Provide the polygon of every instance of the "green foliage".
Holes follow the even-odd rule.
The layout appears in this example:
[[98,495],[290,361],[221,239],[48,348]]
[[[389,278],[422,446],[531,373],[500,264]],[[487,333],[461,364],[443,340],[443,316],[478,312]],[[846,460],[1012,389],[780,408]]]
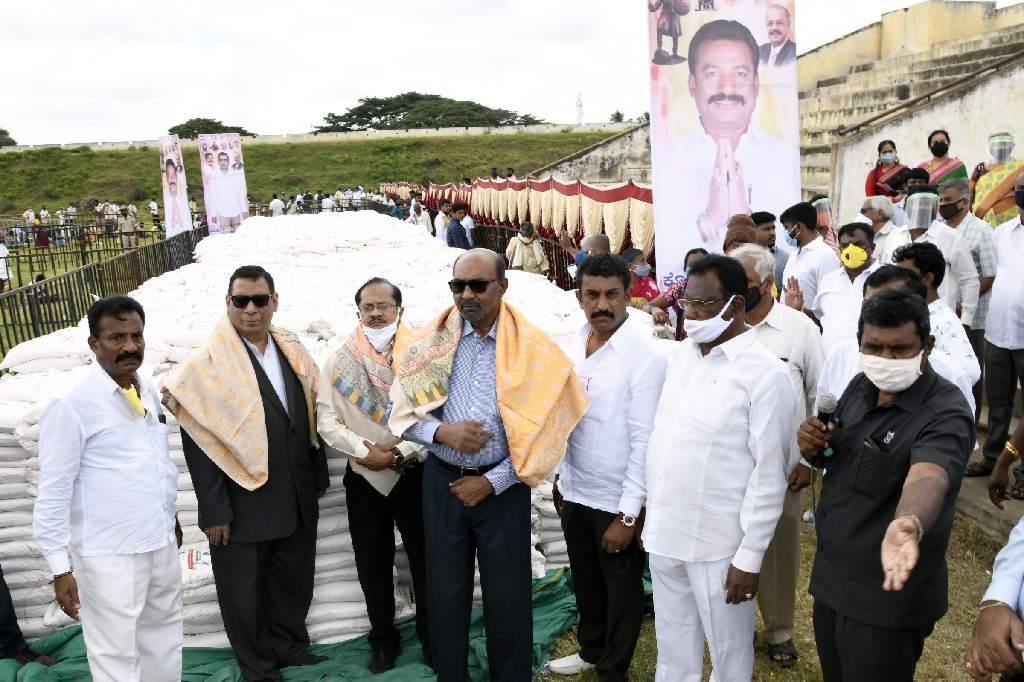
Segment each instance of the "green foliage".
[[324,118],[324,124],[316,127],[315,132],[319,133],[370,130],[397,130],[478,126],[489,127],[539,124],[543,122],[529,114],[522,114],[502,109],[493,109],[471,101],[458,101],[436,95],[411,92],[387,98],[363,98],[358,105],[341,114],[328,113]]
[[193,118],[181,124],[171,127],[167,132],[172,135],[177,135],[181,138],[186,139],[195,139],[200,134],[227,133],[237,133],[243,136],[255,137],[256,135],[239,126],[228,126],[218,120],[203,118]]
[[0,147],[5,146],[15,146],[17,143],[7,130],[0,128]]
[[[488,176],[490,167],[514,166],[520,176],[608,138],[610,134],[564,132],[552,134],[521,133],[489,136],[417,137],[376,140],[341,140],[280,144],[252,144],[244,147],[249,195],[265,202],[273,192],[293,194],[299,191],[336,190],[340,186],[361,186],[375,190],[381,182],[404,180],[422,183],[455,181],[465,177]],[[158,149],[96,151],[81,147],[72,149],[48,148],[0,155],[0,215],[17,214],[46,202],[51,208],[74,201],[81,212],[89,209],[92,199],[124,200],[132,197],[156,198],[162,205]],[[189,193],[202,204],[202,191],[198,150],[186,147],[184,156]]]
[[624,114],[620,111],[617,110],[611,114],[610,118],[610,122],[615,123],[622,123],[624,120]]

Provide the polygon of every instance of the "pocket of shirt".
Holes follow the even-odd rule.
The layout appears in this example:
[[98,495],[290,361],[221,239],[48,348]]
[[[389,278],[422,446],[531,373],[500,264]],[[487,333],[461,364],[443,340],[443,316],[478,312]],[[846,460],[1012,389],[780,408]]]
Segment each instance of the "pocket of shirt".
[[879,499],[889,496],[894,485],[890,475],[892,463],[890,453],[864,442],[857,456],[857,464],[853,471],[852,487],[858,492],[868,497]]

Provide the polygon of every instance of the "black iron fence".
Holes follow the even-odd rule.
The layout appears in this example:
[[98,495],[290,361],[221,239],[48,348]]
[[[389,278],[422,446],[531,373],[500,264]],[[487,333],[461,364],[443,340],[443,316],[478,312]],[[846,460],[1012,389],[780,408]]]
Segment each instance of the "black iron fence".
[[206,227],[202,227],[172,237],[118,252],[111,257],[35,282],[0,295],[0,353],[4,354],[17,344],[78,323],[95,299],[136,289],[145,281],[192,262],[195,246],[207,233]]
[[[549,274],[554,282],[561,288],[568,291],[576,288],[574,280],[568,268],[575,263],[573,257],[558,243],[552,240],[538,237],[542,244],[550,266]],[[473,238],[474,246],[490,249],[502,255],[505,254],[509,243],[518,233],[517,228],[495,225],[477,224],[473,230]]]

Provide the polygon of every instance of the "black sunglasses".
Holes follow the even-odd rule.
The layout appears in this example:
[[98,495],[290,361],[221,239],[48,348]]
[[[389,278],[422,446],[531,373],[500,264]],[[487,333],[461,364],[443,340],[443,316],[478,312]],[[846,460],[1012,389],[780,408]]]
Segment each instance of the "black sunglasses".
[[497,279],[479,279],[467,280],[453,279],[448,283],[451,290],[454,294],[462,294],[467,286],[476,294],[481,294],[485,292],[491,283],[497,281]]
[[263,294],[250,296],[237,295],[230,297],[233,306],[239,309],[243,309],[247,308],[250,302],[255,303],[256,306],[260,308],[266,307],[269,303],[271,299],[271,295]]

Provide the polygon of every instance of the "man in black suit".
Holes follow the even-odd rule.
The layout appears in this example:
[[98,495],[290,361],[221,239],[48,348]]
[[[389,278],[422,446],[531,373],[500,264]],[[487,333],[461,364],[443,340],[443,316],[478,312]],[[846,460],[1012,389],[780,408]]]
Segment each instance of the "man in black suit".
[[[327,659],[306,652],[309,641],[305,620],[312,599],[319,498],[329,483],[325,456],[315,435],[316,366],[293,334],[270,325],[279,302],[271,275],[259,266],[244,266],[230,278],[226,318],[217,327],[209,340],[168,384],[171,408],[181,424],[184,450],[199,506],[199,524],[209,538],[213,571],[225,629],[246,681],[282,680],[279,667],[314,664]],[[261,400],[245,406],[245,386],[257,386]],[[216,416],[220,407],[220,416],[239,420],[242,428],[225,428]],[[246,419],[241,415],[257,413],[261,403],[264,418]],[[241,430],[241,441],[233,435]]]
[[769,42],[764,44],[760,45],[760,63],[767,65],[781,66],[792,63],[796,60],[796,44],[790,40],[791,30],[791,16],[789,11],[784,5],[774,4],[768,7],[766,14],[766,24]]

